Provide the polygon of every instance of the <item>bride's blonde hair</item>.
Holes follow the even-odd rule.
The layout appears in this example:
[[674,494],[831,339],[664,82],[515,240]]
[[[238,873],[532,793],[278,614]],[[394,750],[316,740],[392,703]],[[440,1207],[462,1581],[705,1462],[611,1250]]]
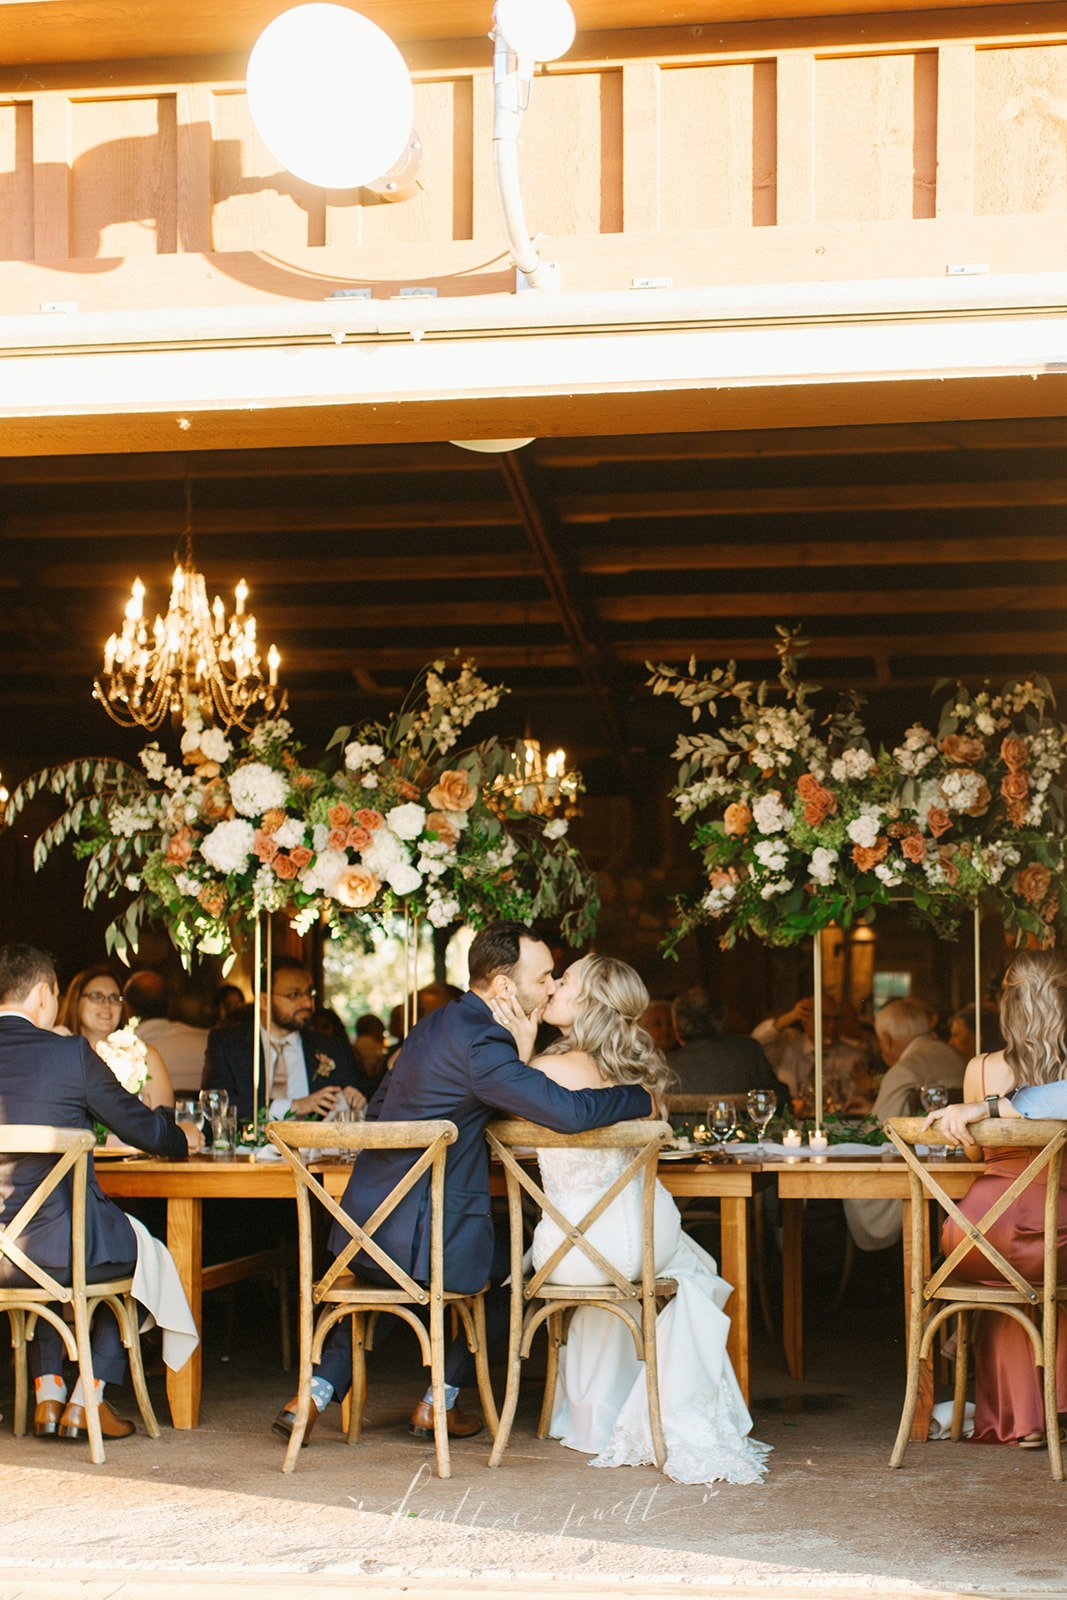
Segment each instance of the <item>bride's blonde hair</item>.
[[1005,1042],[1005,1061],[1013,1072],[1018,1085],[1057,1082],[1067,1074],[1067,957],[1056,951],[1023,951],[1014,958],[1005,976],[1000,1009],[1001,1027]]
[[592,1056],[604,1078],[614,1084],[637,1084],[648,1089],[658,1115],[665,1111],[665,1096],[676,1081],[664,1055],[639,1021],[649,1005],[649,993],[637,972],[625,962],[592,953],[578,961],[579,989],[574,1008],[574,1018],[569,1034],[546,1048],[545,1055],[579,1051]]

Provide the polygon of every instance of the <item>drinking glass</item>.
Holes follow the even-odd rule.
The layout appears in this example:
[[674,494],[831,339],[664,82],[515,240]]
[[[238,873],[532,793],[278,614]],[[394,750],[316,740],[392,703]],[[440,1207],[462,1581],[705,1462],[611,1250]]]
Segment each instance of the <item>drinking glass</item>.
[[[950,1103],[948,1090],[942,1086],[936,1085],[925,1085],[920,1087],[919,1094],[923,1109],[928,1113],[945,1109]],[[947,1147],[943,1145],[936,1146],[931,1144],[928,1148],[930,1158],[945,1159],[947,1155]]]
[[726,1159],[725,1152],[725,1144],[735,1132],[737,1124],[736,1108],[732,1102],[724,1100],[709,1103],[706,1114],[706,1126],[716,1146],[709,1159],[722,1161]]
[[175,1099],[175,1121],[179,1123],[189,1122],[202,1131],[204,1123],[205,1113],[198,1096],[180,1096]]
[[237,1135],[237,1117],[236,1108],[221,1111],[212,1117],[212,1153],[216,1156],[231,1156],[235,1151]]
[[756,1089],[748,1091],[746,1098],[748,1112],[758,1131],[757,1153],[761,1158],[764,1154],[763,1141],[767,1126],[774,1115],[777,1107],[776,1095],[768,1090]]
[[213,1117],[226,1111],[229,1104],[228,1092],[221,1089],[202,1089],[199,1093],[199,1101],[206,1117]]

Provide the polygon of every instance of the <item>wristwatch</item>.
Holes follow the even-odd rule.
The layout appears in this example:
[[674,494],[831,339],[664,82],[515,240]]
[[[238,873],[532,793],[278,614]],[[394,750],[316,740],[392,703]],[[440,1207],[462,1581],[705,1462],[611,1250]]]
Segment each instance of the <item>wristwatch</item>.
[[990,1094],[985,1097],[988,1110],[987,1113],[990,1118],[1000,1118],[999,1102],[1001,1097],[997,1094]]

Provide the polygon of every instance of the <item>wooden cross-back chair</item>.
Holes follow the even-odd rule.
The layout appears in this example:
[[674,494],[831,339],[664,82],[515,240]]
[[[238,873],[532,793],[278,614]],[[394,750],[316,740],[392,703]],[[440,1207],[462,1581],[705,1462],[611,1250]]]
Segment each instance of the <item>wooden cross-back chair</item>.
[[[92,1317],[102,1304],[115,1316],[128,1356],[137,1403],[148,1435],[157,1439],[161,1434],[148,1395],[141,1358],[137,1310],[132,1299],[132,1277],[86,1285],[85,1269],[85,1228],[88,1155],[96,1140],[90,1131],[31,1125],[0,1126],[0,1156],[56,1155],[57,1159],[11,1220],[0,1228],[0,1257],[31,1280],[29,1285],[0,1287],[0,1313],[7,1312],[11,1325],[15,1370],[14,1434],[21,1437],[28,1431],[28,1345],[40,1320],[48,1322],[60,1335],[67,1357],[78,1366],[83,1388],[90,1457],[95,1465],[105,1461],[93,1375],[90,1336]],[[69,1176],[71,1180],[71,1285],[64,1285],[30,1258],[19,1241],[45,1202]],[[65,1322],[57,1306],[72,1308],[74,1327]]]
[[[522,1362],[528,1355],[539,1326],[548,1323],[548,1366],[537,1436],[544,1438],[549,1428],[558,1376],[559,1353],[574,1313],[581,1307],[598,1306],[620,1317],[632,1333],[638,1358],[645,1365],[653,1448],[658,1467],[666,1460],[659,1396],[656,1335],[657,1308],[677,1292],[675,1280],[656,1278],[653,1222],[658,1156],[671,1134],[669,1123],[648,1120],[623,1122],[578,1135],[559,1134],[529,1122],[508,1120],[490,1123],[485,1133],[491,1149],[504,1166],[509,1214],[511,1289],[507,1389],[489,1465],[499,1466],[508,1442],[518,1403]],[[569,1221],[546,1195],[534,1173],[522,1165],[514,1152],[528,1148],[633,1149],[633,1156],[579,1222]],[[642,1270],[639,1282],[629,1281],[586,1237],[587,1230],[634,1180],[642,1182]],[[563,1240],[542,1267],[523,1280],[523,1193],[562,1230]],[[603,1276],[604,1282],[586,1287],[553,1283],[550,1276],[571,1250],[581,1251]]]
[[[1035,1152],[1029,1163],[978,1221],[969,1220],[914,1153],[913,1145],[936,1139],[936,1131],[925,1130],[923,1118],[897,1118],[886,1122],[886,1132],[908,1165],[911,1207],[911,1273],[907,1387],[900,1426],[890,1461],[893,1468],[902,1465],[916,1409],[922,1368],[939,1328],[953,1317],[957,1319],[954,1396],[951,1436],[956,1441],[962,1436],[967,1379],[970,1315],[976,1312],[995,1312],[1012,1317],[1023,1327],[1031,1343],[1036,1367],[1043,1368],[1043,1388],[1050,1467],[1053,1479],[1062,1482],[1064,1475],[1057,1414],[1056,1361],[1058,1307],[1067,1299],[1067,1287],[1058,1283],[1057,1239],[1060,1177],[1067,1136],[1067,1122],[1044,1119],[984,1119],[968,1129],[982,1148],[1009,1146]],[[989,1240],[988,1232],[1022,1193],[1043,1176],[1045,1181],[1043,1271],[1041,1283],[1029,1283]],[[925,1261],[926,1200],[932,1199],[959,1225],[963,1238],[928,1276]],[[976,1248],[1004,1280],[1003,1285],[984,1285],[953,1276],[960,1261]]]
[[[443,1120],[330,1124],[287,1121],[268,1124],[267,1134],[295,1174],[299,1235],[299,1380],[296,1422],[289,1441],[283,1471],[294,1471],[310,1415],[312,1370],[330,1330],[343,1319],[352,1318],[352,1386],[347,1437],[350,1444],[359,1440],[366,1393],[365,1359],[369,1329],[382,1313],[399,1317],[415,1331],[424,1364],[430,1368],[433,1397],[435,1451],[439,1477],[451,1476],[444,1389],[444,1313],[447,1306],[460,1318],[475,1362],[480,1396],[489,1430],[496,1431],[496,1412],[487,1365],[484,1296],[451,1293],[445,1289],[443,1265],[443,1202],[447,1148],[458,1137],[455,1123]],[[348,1215],[306,1164],[301,1151],[350,1151],[357,1160],[367,1150],[408,1150],[419,1153],[410,1168],[361,1227]],[[380,1246],[373,1235],[426,1172],[430,1174],[430,1283],[421,1285]],[[311,1207],[314,1198],[351,1237],[318,1282],[313,1281]],[[360,1277],[349,1268],[354,1257],[362,1251],[391,1281],[391,1286]],[[417,1312],[428,1313],[428,1330]]]

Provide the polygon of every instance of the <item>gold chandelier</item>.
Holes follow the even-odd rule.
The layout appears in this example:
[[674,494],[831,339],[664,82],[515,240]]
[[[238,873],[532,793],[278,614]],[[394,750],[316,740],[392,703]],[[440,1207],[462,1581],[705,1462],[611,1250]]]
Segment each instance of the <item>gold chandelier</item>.
[[583,787],[580,773],[568,766],[566,752],[561,748],[543,755],[538,739],[525,737],[521,752],[517,752],[511,769],[496,778],[489,792],[506,806],[531,815],[549,817],[562,808],[567,816],[576,815],[578,797]]
[[235,588],[235,613],[227,620],[222,600],[218,595],[209,607],[204,576],[194,565],[191,538],[191,490],[187,479],[185,526],[176,556],[169,607],[165,618],[157,614],[150,632],[144,614],[145,588],[139,577],[134,579],[120,634],[112,633],[104,648],[103,672],[95,679],[93,693],[111,718],[122,726],[156,729],[169,714],[177,724],[195,707],[206,725],[247,728],[249,715],[259,705],[266,714],[285,708],[286,696],[276,696],[280,654],[273,643],[267,652],[267,679],[260,659],[255,617],[245,611],[249,590],[243,578]]

